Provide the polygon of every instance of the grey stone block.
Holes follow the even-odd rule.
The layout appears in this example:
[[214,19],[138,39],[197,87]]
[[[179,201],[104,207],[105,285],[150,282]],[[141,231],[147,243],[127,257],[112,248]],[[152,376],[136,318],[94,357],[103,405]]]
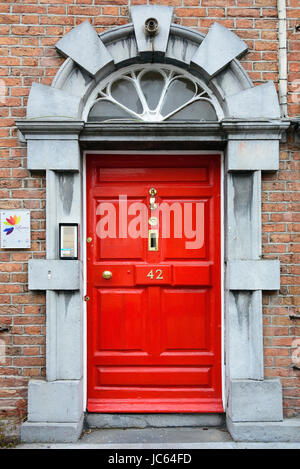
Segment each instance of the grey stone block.
[[227,372],[231,379],[249,379],[262,380],[264,376],[263,349],[262,314],[262,295],[261,291],[249,292],[241,291],[230,292],[228,298],[228,316],[227,320],[230,325],[228,328],[227,348],[228,368]]
[[85,21],[73,29],[57,42],[56,46],[57,50],[65,56],[69,57],[92,76],[96,76],[98,72],[105,67],[113,64],[113,60],[102,41],[88,21]]
[[253,87],[227,97],[226,99],[227,111],[226,115],[229,117],[240,118],[271,118],[276,119],[280,117],[280,108],[277,94],[275,86],[273,82],[268,82],[261,85]]
[[46,305],[47,311],[47,320],[46,327],[48,331],[46,339],[47,352],[46,354],[47,364],[46,362],[47,380],[51,381],[58,380],[79,380],[82,375],[83,358],[82,353],[82,294],[79,292],[67,291],[59,292],[47,291],[47,301]]
[[214,23],[209,30],[205,38],[192,58],[191,63],[198,68],[205,75],[210,78],[218,73],[234,59],[239,57],[248,50],[248,45],[232,32],[218,23]]
[[73,140],[69,139],[67,140],[28,140],[28,151],[27,168],[31,170],[45,170],[49,169],[63,171],[61,170],[70,171],[80,171],[80,150],[77,138]]
[[87,413],[85,417],[85,423],[88,428],[100,428],[104,429],[115,428],[154,428],[181,427],[222,426],[224,423],[224,414],[105,414]]
[[78,290],[80,287],[80,261],[74,260],[42,260],[30,259],[28,265],[28,288],[31,290]]
[[83,388],[81,380],[62,380],[56,381],[30,380],[28,390],[28,422],[43,422],[62,423],[71,422],[76,423],[80,421],[82,415],[83,401]]
[[[154,53],[158,53],[165,54],[167,48],[173,12],[173,7],[154,5],[149,6],[145,5],[141,5],[139,6],[135,6],[131,8],[131,15],[134,26],[135,35],[139,54],[151,56]],[[152,39],[145,31],[145,21],[150,18],[154,18],[157,19],[159,28],[158,32]]]
[[231,380],[230,383],[229,392],[228,415],[233,422],[268,422],[281,421],[283,420],[282,397],[282,389],[280,379],[271,379],[269,380],[260,381],[252,380]]
[[294,418],[286,419],[281,422],[234,422],[229,418],[226,419],[227,427],[232,437],[235,441],[270,442],[300,442],[300,418]]
[[271,170],[279,170],[279,140],[229,140],[227,146],[227,167],[228,171]]
[[229,290],[280,290],[280,262],[276,260],[231,260],[227,262],[227,285]]
[[82,101],[81,97],[68,94],[64,91],[45,85],[37,83],[33,83],[31,89],[28,100],[27,109],[27,118],[32,119],[47,120],[52,119],[56,120],[75,119],[79,119],[82,111]]
[[78,422],[71,423],[66,423],[34,422],[24,422],[21,426],[21,442],[26,443],[76,443],[80,437],[83,429],[83,414]]
[[251,172],[236,172],[228,174],[227,178],[226,211],[227,220],[226,243],[226,257],[228,260],[235,259],[260,259],[261,253],[261,175],[259,171]]

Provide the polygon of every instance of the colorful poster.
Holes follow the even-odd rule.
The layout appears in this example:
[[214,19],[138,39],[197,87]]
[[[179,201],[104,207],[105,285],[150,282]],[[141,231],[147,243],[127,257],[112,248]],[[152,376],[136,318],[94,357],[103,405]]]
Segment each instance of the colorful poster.
[[26,210],[6,210],[0,212],[1,234],[1,248],[11,249],[16,248],[30,248],[30,211]]

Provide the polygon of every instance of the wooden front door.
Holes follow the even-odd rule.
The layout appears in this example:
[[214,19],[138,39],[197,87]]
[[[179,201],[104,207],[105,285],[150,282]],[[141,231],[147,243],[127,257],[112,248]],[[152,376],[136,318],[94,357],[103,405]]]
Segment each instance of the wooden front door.
[[87,294],[90,299],[87,303],[88,355],[88,412],[223,412],[221,384],[221,250],[220,155],[118,155],[90,154],[87,158]]

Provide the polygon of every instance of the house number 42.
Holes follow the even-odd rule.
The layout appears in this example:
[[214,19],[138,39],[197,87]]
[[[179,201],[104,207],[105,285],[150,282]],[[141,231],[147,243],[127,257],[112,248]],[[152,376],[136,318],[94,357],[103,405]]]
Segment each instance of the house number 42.
[[163,271],[160,269],[156,269],[155,271],[151,270],[147,275],[147,277],[153,280],[154,279],[158,280],[162,280],[163,278]]

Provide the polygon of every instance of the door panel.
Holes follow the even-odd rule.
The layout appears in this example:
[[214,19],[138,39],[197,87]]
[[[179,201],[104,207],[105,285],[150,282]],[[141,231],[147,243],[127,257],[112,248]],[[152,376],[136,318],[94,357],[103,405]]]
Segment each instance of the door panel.
[[162,353],[168,352],[181,351],[190,352],[196,350],[207,349],[207,343],[209,331],[207,328],[205,312],[207,309],[207,292],[198,290],[176,289],[163,289],[161,297],[162,311]]
[[[124,238],[120,236],[114,238],[110,237],[103,239],[97,238],[96,242],[97,244],[97,255],[96,259],[99,261],[106,259],[120,259],[123,261],[127,259],[132,259],[141,260],[144,256],[144,244],[142,238]],[[103,224],[98,220],[95,227],[96,235],[98,230],[104,225],[104,229],[108,235],[114,236],[120,233],[120,225],[119,221],[120,215],[120,205],[119,201],[112,198],[106,199],[97,198],[95,201],[95,212],[97,217],[97,208],[102,204],[104,214],[107,214],[106,205],[111,203],[114,208],[115,214],[113,217],[103,217]],[[122,201],[122,210],[128,212],[133,204],[142,203],[144,199],[131,199],[124,205]],[[113,227],[115,224],[115,228],[110,232],[106,229],[108,221]],[[134,219],[134,215],[127,215],[128,225]],[[147,218],[143,222],[147,224]]]
[[[112,156],[87,154],[87,236],[93,241],[87,244],[87,295],[91,298],[87,304],[88,322],[88,411],[93,412],[222,412],[221,381],[221,255],[220,226],[220,155],[201,156],[153,155]],[[150,229],[157,233],[158,249],[153,251],[147,234]],[[153,186],[156,190],[155,201],[160,209],[150,210],[150,197],[149,190]],[[144,208],[137,222],[136,204],[143,204]],[[111,279],[103,278],[103,271],[111,271]],[[148,222],[155,217],[158,224],[153,226]],[[141,230],[140,236],[131,236]]]
[[[141,290],[133,289],[129,291],[117,289],[119,290],[109,289],[111,290],[98,290],[98,295],[97,304],[98,308],[97,333],[97,351],[124,352],[141,351],[145,350],[146,341],[145,314],[145,290]],[[118,327],[121,323],[123,327]]]

